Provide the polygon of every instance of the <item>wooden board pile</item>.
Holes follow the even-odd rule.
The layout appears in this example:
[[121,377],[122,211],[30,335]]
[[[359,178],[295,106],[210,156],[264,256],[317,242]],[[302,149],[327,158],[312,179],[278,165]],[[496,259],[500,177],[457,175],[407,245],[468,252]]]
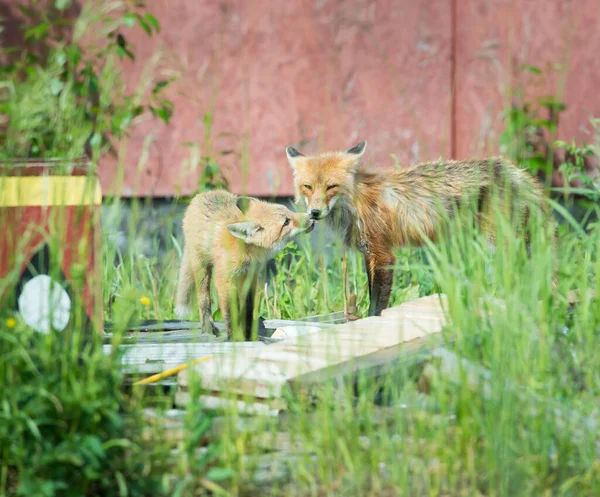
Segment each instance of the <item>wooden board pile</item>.
[[209,360],[180,372],[178,376],[176,402],[178,406],[184,406],[191,400],[190,391],[191,375],[199,375],[204,393],[199,400],[208,408],[233,407],[250,413],[276,415],[287,407],[282,395],[287,388],[305,388],[311,384],[330,378],[339,377],[355,371],[376,368],[420,350],[431,342],[431,338],[439,336],[445,323],[443,307],[445,295],[432,295],[388,309],[379,317],[371,317],[327,327],[318,332],[286,339],[264,347],[241,349],[215,356]]
[[[244,464],[257,488],[268,488],[275,483],[288,481],[291,467],[304,457],[316,457],[294,434],[294,412],[288,412],[284,396],[286,389],[306,391],[327,381],[356,376],[357,372],[376,375],[417,365],[419,392],[427,391],[428,384],[441,376],[447,381],[461,385],[485,400],[490,399],[492,378],[490,371],[459,356],[443,345],[441,332],[448,319],[444,312],[447,300],[444,295],[433,295],[388,309],[381,316],[328,326],[317,332],[285,339],[268,345],[261,344],[250,348],[223,349],[222,353],[178,373],[176,401],[179,408],[164,412],[147,413],[149,436],[178,443],[190,435],[184,427],[185,407],[191,402],[200,401],[203,408],[224,408],[224,414],[214,419],[210,431],[200,445],[240,432],[244,432],[246,448],[253,454],[246,456]],[[573,435],[573,440],[578,443],[597,433],[598,416],[584,416],[555,401],[542,397],[521,386],[507,383],[507,388],[513,390],[536,412],[543,413]],[[389,407],[373,406],[372,424],[383,427],[398,419],[399,410],[419,408],[435,413],[435,401],[423,393],[410,393],[410,397]],[[200,398],[192,397],[194,375],[199,377],[202,387]],[[568,301],[576,304],[578,296],[569,294]],[[231,415],[236,412],[258,416],[243,416]],[[504,302],[497,301],[498,309],[504,309]],[[310,419],[311,411],[302,414]],[[199,447],[198,452],[206,451],[206,447]]]

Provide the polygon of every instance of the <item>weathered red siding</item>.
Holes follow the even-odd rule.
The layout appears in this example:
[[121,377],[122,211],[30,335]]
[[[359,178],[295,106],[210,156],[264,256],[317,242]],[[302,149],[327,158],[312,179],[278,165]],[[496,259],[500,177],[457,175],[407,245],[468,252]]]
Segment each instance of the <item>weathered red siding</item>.
[[[458,157],[498,152],[498,133],[502,125],[502,109],[511,103],[508,90],[523,85],[526,89],[526,99],[533,103],[539,95],[554,95],[569,107],[560,117],[558,137],[570,141],[572,137],[589,142],[593,140],[589,116],[600,116],[600,101],[597,97],[597,89],[600,85],[600,9],[598,0],[558,1],[534,0],[454,0],[456,4],[456,109],[455,118],[456,152]],[[521,71],[524,65],[536,66],[543,71],[541,76]]]
[[[200,172],[182,171],[188,150],[181,143],[202,141],[205,130],[203,114],[213,114],[213,153],[234,150],[219,161],[227,167],[233,191],[261,195],[291,195],[292,179],[283,149],[293,143],[306,152],[351,146],[363,138],[369,141],[369,161],[390,164],[392,152],[403,162],[448,155],[450,131],[450,4],[448,0],[360,0],[228,1],[155,0],[150,6],[163,27],[161,34],[149,43],[143,34],[132,39],[137,49],[138,61],[127,73],[128,81],[135,85],[143,68],[139,65],[161,47],[181,73],[174,97],[176,113],[170,126],[146,121],[133,134],[127,154],[123,193],[162,195],[194,192]],[[113,188],[117,164],[103,163],[101,171],[105,192]],[[138,173],[138,157],[145,146],[149,149],[145,169]]]
[[[175,103],[175,114],[170,126],[149,118],[138,124],[128,143],[122,143],[123,178],[117,172],[117,162],[107,158],[99,166],[104,193],[163,196],[194,193],[201,172],[189,164],[192,149],[183,144],[197,143],[199,155],[214,154],[226,172],[233,190],[256,195],[291,195],[292,179],[283,148],[290,143],[307,152],[350,147],[362,138],[369,141],[368,161],[378,165],[390,164],[392,153],[403,163],[446,156],[464,157],[497,152],[502,110],[507,103],[507,90],[524,82],[529,97],[554,93],[570,107],[561,117],[558,138],[592,141],[589,116],[600,116],[600,3],[596,0],[154,0],[147,3],[161,23],[162,31],[150,40],[141,30],[128,32],[129,40],[136,45],[137,62],[123,68],[130,90],[139,88],[144,70],[155,63],[160,52],[161,78],[178,73],[180,79],[168,90]],[[546,78],[518,75],[521,65],[540,66]],[[203,146],[208,129],[204,115],[212,115],[211,147]]]

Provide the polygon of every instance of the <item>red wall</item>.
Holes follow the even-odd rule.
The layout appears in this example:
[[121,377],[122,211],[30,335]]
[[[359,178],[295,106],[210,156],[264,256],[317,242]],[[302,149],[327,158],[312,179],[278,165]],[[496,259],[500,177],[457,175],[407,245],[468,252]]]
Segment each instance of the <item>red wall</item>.
[[[181,142],[201,141],[204,131],[202,115],[213,112],[214,152],[234,150],[220,160],[227,168],[233,191],[257,195],[292,194],[292,177],[285,155],[285,146],[291,143],[308,152],[333,148],[349,148],[363,138],[369,141],[369,160],[389,164],[392,152],[404,161],[448,155],[450,134],[450,2],[446,0],[366,1],[359,0],[275,1],[262,0],[222,2],[213,1],[155,0],[151,9],[164,27],[161,35],[148,44],[142,34],[135,40],[139,61],[146,58],[163,45],[183,74],[177,85],[182,94],[174,96],[176,113],[170,126],[149,122],[141,125],[133,137],[128,154],[124,193],[166,195],[174,193],[179,183],[184,194],[194,192],[199,172],[185,176],[181,169],[188,151]],[[139,178],[136,165],[140,149],[150,133],[154,134],[146,168]],[[104,164],[102,181],[107,188],[116,174]],[[127,75],[132,84],[139,78],[140,66],[136,65]]]
[[[589,116],[600,116],[600,1],[594,0],[172,0],[152,0],[147,3],[162,25],[161,33],[149,39],[141,30],[128,31],[128,38],[136,47],[137,61],[124,67],[124,74],[131,90],[138,88],[144,71],[160,52],[159,77],[180,76],[168,91],[176,106],[170,126],[149,118],[139,122],[128,143],[123,143],[121,162],[125,167],[123,180],[118,179],[117,162],[107,158],[99,166],[104,193],[165,196],[194,193],[201,171],[190,167],[190,148],[183,143],[197,142],[200,155],[214,153],[229,179],[232,190],[257,195],[291,195],[292,177],[283,150],[289,143],[306,152],[348,148],[363,138],[370,142],[366,160],[377,166],[392,164],[391,153],[404,163],[436,158],[474,156],[498,152],[497,140],[507,89],[524,83],[530,96],[554,93],[569,106],[560,123],[559,138],[591,141]],[[523,78],[517,69],[524,64],[539,66],[549,78]],[[213,115],[210,147],[202,146],[207,132],[203,115]]]
[[[511,101],[506,96],[509,89],[523,84],[529,101],[535,101],[535,96],[554,95],[567,104],[567,110],[560,115],[558,138],[570,141],[573,137],[588,143],[595,141],[589,119],[593,116],[600,117],[600,100],[597,95],[600,84],[600,3],[596,0],[454,0],[456,4],[456,74],[455,121],[456,153],[459,158],[497,151],[498,130],[502,127],[500,111]],[[534,65],[542,70],[545,77],[524,74],[519,68],[524,65]]]

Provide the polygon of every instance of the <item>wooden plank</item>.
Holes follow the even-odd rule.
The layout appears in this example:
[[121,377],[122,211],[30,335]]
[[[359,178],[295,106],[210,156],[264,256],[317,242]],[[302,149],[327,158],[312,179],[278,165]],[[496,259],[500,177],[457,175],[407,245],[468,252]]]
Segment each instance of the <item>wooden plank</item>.
[[[229,433],[242,431],[257,438],[255,445],[263,449],[268,441],[264,436],[270,433],[279,435],[277,430],[281,424],[279,419],[271,417],[227,416],[218,416],[211,419],[210,426],[202,438],[198,441],[199,445],[205,446]],[[164,411],[160,411],[153,409],[144,409],[143,416],[145,421],[142,431],[144,438],[149,441],[160,442],[181,442],[190,436],[189,430],[185,425],[186,409],[171,409]],[[273,442],[285,449],[285,437],[277,436]]]
[[415,308],[393,308],[384,316],[387,318],[399,318],[412,321],[416,324],[419,320],[425,322],[435,320],[442,324],[446,324],[446,316],[444,312],[436,309],[424,308],[419,309]]
[[381,312],[383,317],[395,313],[399,310],[416,309],[421,309],[426,308],[434,310],[438,310],[443,312],[443,308],[447,308],[448,303],[446,294],[432,294],[432,295],[405,302],[397,306],[388,308]]
[[[358,370],[362,361],[370,367],[374,367],[384,361],[393,361],[392,352],[364,360],[365,356],[391,349],[396,356],[425,344],[424,338],[441,333],[443,317],[432,318],[430,314],[421,320],[413,308],[427,309],[432,312],[441,312],[439,296],[425,297],[424,302],[413,305],[410,312],[404,310],[410,305],[391,310],[385,317],[371,317],[330,327],[315,333],[285,340],[260,349],[237,350],[235,354],[225,354],[193,367],[193,371],[201,376],[203,389],[213,392],[226,392],[239,395],[248,395],[261,399],[280,396],[287,383],[293,383],[295,378],[316,378],[330,376],[335,370]],[[183,393],[187,390],[190,370],[178,374],[178,387]]]
[[342,331],[349,331],[358,334],[363,334],[382,346],[387,345],[393,345],[422,337],[435,331],[430,329],[424,329],[417,320],[406,320],[402,314],[394,314],[390,318],[384,317],[371,317],[348,323]]
[[287,351],[278,349],[274,351],[269,350],[266,354],[260,355],[256,357],[263,363],[275,363],[285,371],[289,371],[286,367],[297,365],[303,368],[306,367],[310,369],[317,369],[328,365],[327,361],[308,354],[300,354],[296,351]]
[[[293,345],[288,349],[284,349],[296,353],[302,357],[305,356],[309,356],[327,360],[329,363],[339,355],[336,350],[332,350],[332,347],[328,346],[309,346],[302,348]],[[361,348],[364,354],[367,354],[381,349],[376,346],[366,345],[362,345]]]
[[421,364],[430,358],[433,350],[441,345],[441,337],[436,334],[432,334],[367,354],[339,364],[335,364],[325,369],[310,372],[292,379],[289,383],[294,391],[302,390],[311,385],[320,384],[331,379],[347,377],[359,373],[370,377],[379,376],[390,370],[396,370],[402,367],[409,367],[413,364]]
[[[264,398],[279,396],[287,378],[285,374],[278,365],[270,363],[262,363],[256,359],[256,350],[248,350],[243,353],[216,356],[202,364],[181,372],[178,376],[178,387],[186,389],[189,383],[189,375],[195,373],[199,374],[204,388],[211,391],[224,391],[236,394],[245,394],[252,392],[255,397]],[[268,346],[273,348],[277,344]]]
[[298,454],[305,453],[306,449],[300,437],[288,432],[270,432],[252,435],[249,444],[257,448],[266,451],[275,451]]
[[[127,328],[127,331],[140,331],[144,332],[159,331],[190,330],[201,330],[201,323],[199,322],[176,320],[166,320],[162,321],[156,320],[147,320],[140,323],[139,325]],[[113,326],[107,322],[104,326],[104,331],[109,332],[113,331]],[[224,328],[224,323],[215,323],[218,329]]]
[[[260,348],[267,346],[261,342],[233,342],[231,343],[173,343],[155,344],[151,343],[123,344],[118,348],[124,352],[121,358],[121,368],[128,373],[135,372],[149,374],[161,372],[171,367],[186,363],[192,360],[204,357],[227,353],[233,353],[237,350]],[[103,348],[104,353],[108,355],[113,352],[113,345],[104,343]]]
[[[188,342],[208,343],[223,342],[227,340],[223,334],[217,337],[210,333],[200,333],[200,322],[175,321],[159,322],[142,325],[130,328],[123,335],[122,340],[126,342],[169,343],[175,342],[179,343]],[[269,339],[265,334],[270,334],[273,328],[296,325],[303,326],[309,325],[323,327],[331,326],[336,323],[345,322],[345,318],[339,317],[345,313],[341,312],[307,317],[295,320],[267,320],[259,319],[259,339]],[[113,333],[107,332],[103,336],[104,343],[109,343],[113,338]],[[215,321],[215,325],[220,332],[225,331],[224,323]],[[111,330],[110,325],[105,330]]]
[[[211,390],[221,390],[225,388],[230,392],[240,394],[251,394],[261,398],[280,394],[285,383],[293,377],[304,374],[312,370],[325,368],[332,364],[343,362],[351,358],[365,353],[365,348],[358,342],[339,340],[335,347],[331,347],[331,353],[327,360],[318,359],[311,361],[306,359],[310,354],[310,345],[320,339],[315,337],[336,330],[332,328],[318,333],[287,340],[285,344],[274,344],[263,350],[244,354],[240,357],[239,353],[234,357],[227,356],[201,365],[195,370],[200,370],[204,388]],[[368,318],[369,326],[377,323],[379,331],[385,331],[376,335],[379,347],[392,345],[398,342],[398,323],[380,318]],[[293,343],[303,342],[305,353],[281,351],[283,345],[288,349]],[[360,326],[360,320],[340,326],[347,326],[356,332]],[[187,377],[186,371],[179,374],[180,384],[185,384]],[[386,332],[385,324],[394,328],[394,337]]]
[[280,327],[294,325],[300,325],[304,326],[309,325],[318,325],[324,327],[343,323],[347,321],[344,311],[340,311],[330,314],[324,314],[294,319],[296,320],[291,320],[273,319],[264,321],[264,327],[268,329],[274,329]]
[[[201,333],[197,330],[171,330],[173,331],[160,332],[156,331],[150,332],[127,332],[123,334],[122,343],[171,343],[175,342],[180,343],[192,342],[199,343],[212,343],[225,341],[225,337],[216,337],[212,334]],[[103,343],[110,343],[113,339],[113,335],[109,333],[103,336]]]
[[[221,410],[228,413],[237,412],[241,414],[265,416],[270,417],[277,417],[282,410],[286,407],[284,403],[281,399],[275,399],[275,401],[267,402],[256,401],[252,402],[247,402],[243,400],[221,396],[201,395],[197,400],[204,408],[214,410]],[[181,391],[177,391],[175,401],[178,406],[187,406],[192,400],[189,392]]]

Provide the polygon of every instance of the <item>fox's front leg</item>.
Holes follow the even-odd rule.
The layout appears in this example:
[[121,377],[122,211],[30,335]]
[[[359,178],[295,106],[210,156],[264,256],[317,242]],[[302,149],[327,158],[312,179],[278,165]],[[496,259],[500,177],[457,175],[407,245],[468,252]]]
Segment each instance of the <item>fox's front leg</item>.
[[228,339],[231,338],[232,331],[231,314],[231,309],[232,291],[233,285],[230,277],[224,269],[217,266],[215,268],[215,281],[220,310],[223,318]]
[[200,314],[202,333],[210,333],[217,335],[218,331],[212,319],[211,304],[210,287],[212,275],[212,268],[210,265],[206,265],[196,262],[195,261],[193,269],[197,294],[197,298]]
[[388,307],[393,282],[394,270],[388,266],[395,265],[395,256],[391,253],[377,254],[367,251],[365,255],[366,270],[368,275],[370,302],[368,316],[380,316],[382,311]]
[[254,324],[254,310],[257,281],[256,276],[251,276],[246,289],[245,287],[245,297],[243,302],[244,310],[243,314],[244,320],[244,335],[246,341],[250,341],[252,338],[252,331]]

